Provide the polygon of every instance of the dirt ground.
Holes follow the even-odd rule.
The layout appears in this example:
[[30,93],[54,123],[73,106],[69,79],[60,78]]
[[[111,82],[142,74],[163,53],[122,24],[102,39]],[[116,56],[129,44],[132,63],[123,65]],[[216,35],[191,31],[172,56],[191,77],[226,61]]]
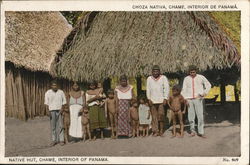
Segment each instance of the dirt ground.
[[57,145],[53,147],[49,147],[50,141],[50,132],[49,117],[40,117],[33,120],[29,120],[26,122],[11,118],[6,118],[5,149],[5,156],[9,157],[10,156],[240,156],[240,124],[236,123],[232,123],[227,120],[216,123],[209,123],[205,125],[205,130],[207,138],[205,139],[196,136],[194,137],[189,137],[186,131],[184,138],[171,138],[171,128],[165,131],[165,137],[152,137],[140,138],[120,139],[112,140],[108,137],[103,140],[99,139],[95,141],[78,142],[73,144],[67,144],[63,146]]

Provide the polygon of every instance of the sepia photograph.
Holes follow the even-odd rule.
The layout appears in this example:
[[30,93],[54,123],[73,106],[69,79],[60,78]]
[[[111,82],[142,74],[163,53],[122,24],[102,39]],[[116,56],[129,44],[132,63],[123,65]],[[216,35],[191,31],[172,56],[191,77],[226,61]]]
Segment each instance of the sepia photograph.
[[[83,157],[88,157],[99,163],[110,163],[108,157],[127,158],[159,158],[222,157],[221,162],[237,163],[242,154],[242,112],[247,110],[241,107],[243,98],[242,89],[242,35],[242,10],[215,11],[197,10],[177,10],[186,9],[185,5],[176,5],[177,11],[167,11],[167,5],[160,11],[148,11],[152,6],[146,6],[145,12],[138,4],[131,6],[134,11],[69,10],[37,11],[4,11],[4,92],[4,112],[5,116],[4,125],[4,156],[10,162],[29,162],[29,157],[34,158],[34,163],[83,162]],[[170,6],[174,9],[175,5]]]

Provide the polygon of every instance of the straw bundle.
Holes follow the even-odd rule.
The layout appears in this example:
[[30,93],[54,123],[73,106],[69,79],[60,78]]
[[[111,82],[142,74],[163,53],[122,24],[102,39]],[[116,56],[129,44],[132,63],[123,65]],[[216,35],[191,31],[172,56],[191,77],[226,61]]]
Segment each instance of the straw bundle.
[[234,65],[240,65],[240,56],[235,45],[214,20],[210,16],[208,12],[100,12],[91,16],[91,12],[84,17],[83,23],[77,26],[77,32],[73,38],[70,47],[62,52],[62,56],[60,60],[52,66],[51,73],[54,75],[61,76],[68,79],[81,81],[92,80],[99,80],[104,78],[126,74],[131,77],[150,74],[152,65],[158,64],[163,72],[167,72],[186,71],[189,64],[196,64],[200,70],[206,70],[212,68],[222,69]]

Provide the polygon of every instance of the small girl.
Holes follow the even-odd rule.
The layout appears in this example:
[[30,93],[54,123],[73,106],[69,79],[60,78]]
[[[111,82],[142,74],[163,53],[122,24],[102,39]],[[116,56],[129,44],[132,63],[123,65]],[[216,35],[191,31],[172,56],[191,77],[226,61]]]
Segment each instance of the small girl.
[[151,123],[151,119],[152,121],[151,116],[150,109],[147,102],[146,98],[142,98],[144,97],[140,98],[139,103],[140,101],[139,110],[139,122],[142,128],[142,136],[144,137],[149,135],[149,126]]
[[138,104],[136,100],[132,100],[131,102],[131,106],[129,110],[131,123],[132,131],[132,137],[139,137],[139,121],[138,108]]

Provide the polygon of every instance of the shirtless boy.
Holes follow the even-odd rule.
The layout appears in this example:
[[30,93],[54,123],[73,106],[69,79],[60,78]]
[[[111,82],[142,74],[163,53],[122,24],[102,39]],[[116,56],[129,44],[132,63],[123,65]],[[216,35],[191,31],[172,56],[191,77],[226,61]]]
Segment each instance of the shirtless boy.
[[116,101],[114,95],[114,90],[112,90],[110,89],[107,93],[108,97],[105,102],[105,110],[106,118],[108,113],[110,121],[112,132],[111,138],[113,139],[117,138],[117,118]]
[[[171,115],[173,122],[173,133],[172,137],[176,137],[176,122],[177,118],[178,118],[180,125],[180,137],[183,137],[184,133],[184,127],[183,118],[183,114],[185,114],[186,110],[186,101],[182,95],[180,93],[181,91],[179,87],[178,86],[174,86],[172,89],[172,97],[171,95],[168,101],[168,104],[172,112]],[[183,110],[182,112],[182,108],[184,106]]]
[[131,102],[131,106],[129,110],[130,114],[131,123],[132,129],[132,137],[139,137],[139,119],[138,108],[138,104],[136,100],[132,100]]
[[84,143],[86,141],[86,137],[88,133],[89,140],[91,140],[91,136],[89,124],[89,118],[88,109],[86,108],[84,108],[82,116],[82,120],[80,121],[82,121],[82,125],[83,139]]

